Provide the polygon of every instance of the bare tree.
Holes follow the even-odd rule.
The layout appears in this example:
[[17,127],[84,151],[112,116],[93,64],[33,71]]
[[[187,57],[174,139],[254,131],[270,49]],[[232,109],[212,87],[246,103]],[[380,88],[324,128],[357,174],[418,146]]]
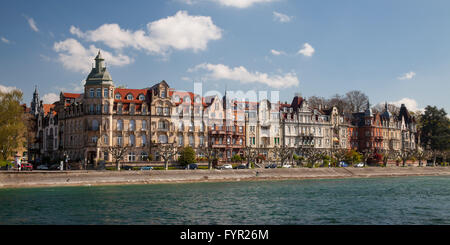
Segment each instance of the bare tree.
[[430,153],[429,151],[419,150],[415,150],[414,155],[417,159],[419,162],[419,166],[423,166],[422,161],[428,159],[430,157]]
[[331,108],[332,106],[336,106],[340,112],[346,113],[352,111],[352,107],[347,98],[341,95],[337,94],[335,94],[335,95],[331,97],[332,98],[328,100],[327,105]]
[[350,105],[351,106],[351,110],[355,112],[360,112],[368,102],[368,96],[366,95],[362,92],[357,90],[352,90],[354,91],[347,92],[345,98],[346,96],[346,99]]
[[170,159],[174,159],[173,158],[178,152],[178,148],[176,145],[176,143],[156,143],[152,145],[154,146],[152,147],[156,147],[161,157],[164,161],[164,169],[167,170],[168,170],[168,163]]
[[414,151],[409,149],[403,149],[399,151],[398,150],[396,154],[398,158],[400,158],[402,161],[402,166],[404,167],[407,161],[411,159],[414,155]]
[[312,108],[314,108],[325,107],[328,103],[327,99],[323,98],[325,97],[312,96],[310,97],[309,97],[307,101],[308,101],[308,105]]
[[364,168],[367,164],[368,159],[372,156],[374,152],[373,150],[368,148],[369,149],[364,149],[361,153],[361,155],[362,153]]
[[212,144],[209,144],[209,145],[201,147],[200,150],[207,157],[208,161],[208,169],[210,169],[210,171],[213,167],[212,165],[213,157],[216,157],[218,152],[218,149],[212,147]]
[[287,162],[287,160],[291,159],[293,155],[293,148],[285,147],[287,146],[282,145],[281,147],[279,146],[274,146],[276,147],[272,148],[273,154],[278,161],[279,158],[281,166],[285,165],[285,162]]
[[308,165],[311,167],[315,166],[316,163],[323,159],[326,154],[322,149],[314,148],[308,148],[304,151],[306,159],[309,163]]
[[110,154],[111,154],[113,159],[116,164],[117,171],[118,170],[120,170],[120,161],[122,160],[129,148],[129,146],[127,145],[116,145],[114,146],[109,146],[107,149]]
[[250,168],[251,168],[251,162],[254,162],[256,165],[256,160],[259,154],[259,149],[254,147],[246,146],[244,150],[244,155],[247,160],[247,167]]
[[348,151],[347,149],[336,149],[333,151],[332,158],[333,156],[336,160],[336,164],[338,164],[346,158]]
[[387,149],[383,149],[381,152],[382,158],[383,166],[386,167],[389,160],[391,160],[395,159],[396,154],[395,151]]

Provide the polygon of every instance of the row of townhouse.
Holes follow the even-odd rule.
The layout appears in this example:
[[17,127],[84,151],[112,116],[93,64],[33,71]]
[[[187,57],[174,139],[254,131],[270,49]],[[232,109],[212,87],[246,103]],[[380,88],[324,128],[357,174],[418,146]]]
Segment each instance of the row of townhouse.
[[216,149],[218,159],[230,160],[234,154],[243,155],[246,147],[259,148],[262,154],[268,156],[273,148],[282,146],[295,148],[310,147],[325,149],[349,149],[354,148],[360,150],[367,148],[378,149],[401,149],[405,147],[414,148],[416,131],[415,122],[403,104],[399,115],[393,116],[387,109],[383,114],[372,113],[369,105],[367,111],[344,116],[336,107],[328,108],[311,108],[301,96],[295,96],[291,104],[270,101],[266,99],[258,102],[241,101],[227,97],[211,96],[205,97],[191,92],[177,91],[169,86],[164,80],[151,87],[142,89],[131,89],[116,87],[104,64],[100,51],[95,59],[95,64],[87,78],[84,87],[84,93],[60,93],[60,100],[51,105],[42,104],[36,89],[32,100],[30,113],[34,114],[37,122],[36,143],[30,152],[35,152],[34,159],[46,156],[53,158],[61,158],[65,155],[74,161],[85,160],[90,164],[99,160],[112,161],[112,157],[107,148],[116,145],[128,145],[129,149],[124,160],[132,162],[145,161],[152,155],[155,160],[161,160],[158,144],[172,144],[178,147],[192,146],[199,156],[203,156],[205,146]]

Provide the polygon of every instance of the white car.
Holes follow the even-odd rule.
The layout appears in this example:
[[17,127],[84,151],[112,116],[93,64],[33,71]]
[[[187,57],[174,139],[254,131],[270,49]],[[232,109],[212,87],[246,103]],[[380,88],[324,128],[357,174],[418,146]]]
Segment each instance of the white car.
[[364,163],[362,162],[359,163],[354,166],[360,168],[364,167]]
[[232,165],[230,164],[225,164],[220,168],[223,169],[233,169]]
[[283,165],[282,168],[291,168],[293,166],[289,165]]
[[38,170],[48,170],[49,168],[45,165],[40,165],[35,168]]

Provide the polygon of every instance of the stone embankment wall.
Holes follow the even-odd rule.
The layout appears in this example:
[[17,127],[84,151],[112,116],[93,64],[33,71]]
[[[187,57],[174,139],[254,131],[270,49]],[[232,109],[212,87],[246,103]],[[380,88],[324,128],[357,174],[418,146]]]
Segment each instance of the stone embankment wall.
[[178,183],[193,182],[212,182],[235,181],[270,180],[293,179],[316,179],[349,178],[384,177],[407,176],[419,176],[450,175],[450,167],[389,167],[385,168],[377,167],[367,167],[365,168],[309,168],[275,169],[223,170],[176,170],[162,171],[160,170],[142,171],[42,171],[22,172],[0,171],[0,188],[27,187],[57,186],[102,185],[135,184]]

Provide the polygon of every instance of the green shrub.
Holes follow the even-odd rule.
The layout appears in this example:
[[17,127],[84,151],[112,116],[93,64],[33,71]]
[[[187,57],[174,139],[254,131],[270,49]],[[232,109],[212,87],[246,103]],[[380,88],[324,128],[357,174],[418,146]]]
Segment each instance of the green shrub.
[[192,163],[196,163],[196,154],[193,148],[189,146],[184,148],[183,148],[180,153],[180,156],[178,160],[179,164],[185,166]]

